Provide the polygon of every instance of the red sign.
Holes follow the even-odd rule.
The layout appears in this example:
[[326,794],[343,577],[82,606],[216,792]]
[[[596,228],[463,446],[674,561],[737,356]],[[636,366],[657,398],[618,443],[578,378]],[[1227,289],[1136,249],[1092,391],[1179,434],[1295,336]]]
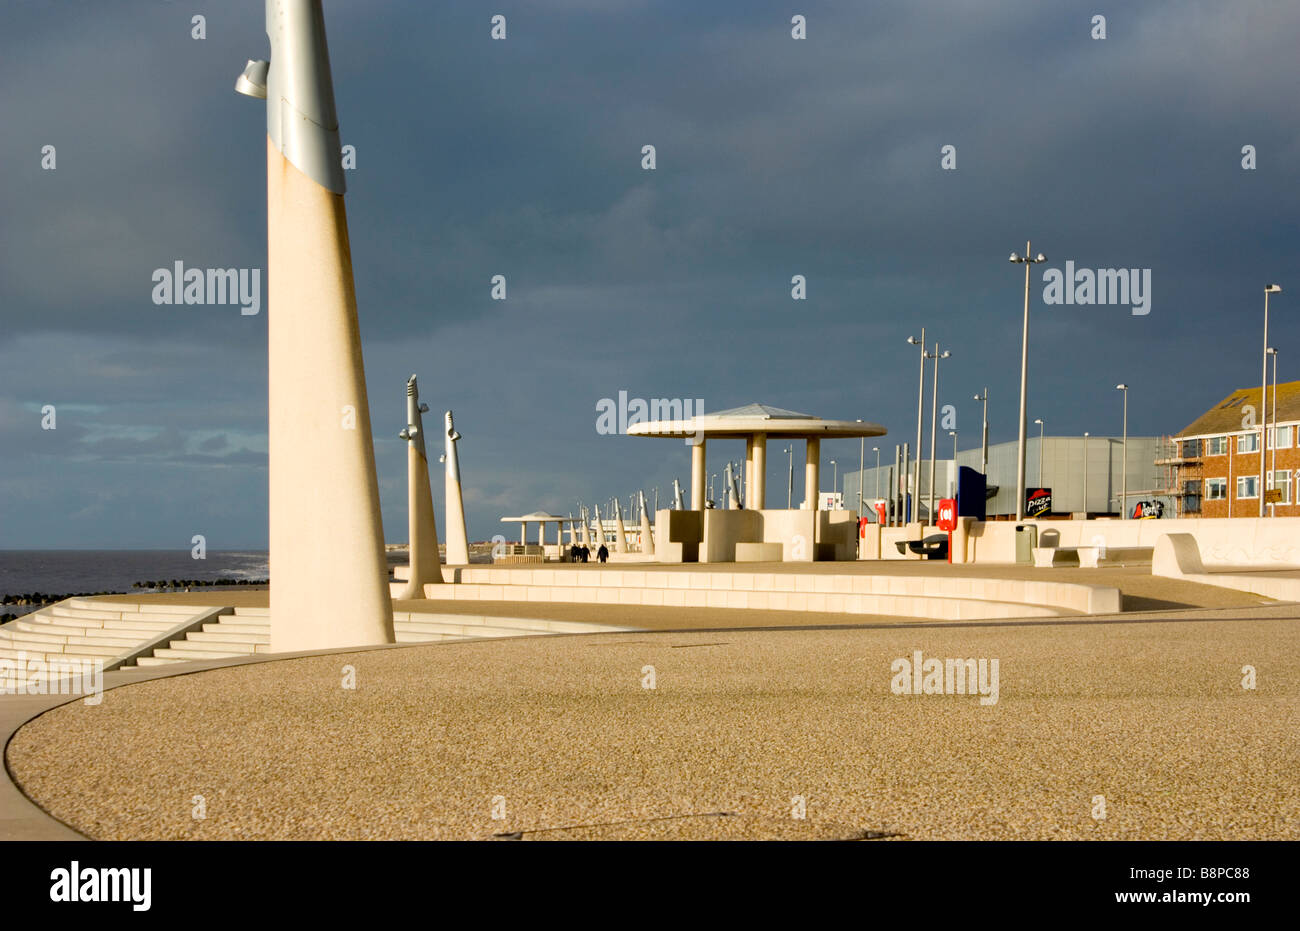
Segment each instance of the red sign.
[[955,499],[940,499],[938,504],[936,525],[939,530],[951,532],[957,528],[957,503]]
[[886,510],[887,506],[887,502],[882,499],[876,501],[874,505],[878,518],[878,522],[882,525],[886,524],[888,519]]

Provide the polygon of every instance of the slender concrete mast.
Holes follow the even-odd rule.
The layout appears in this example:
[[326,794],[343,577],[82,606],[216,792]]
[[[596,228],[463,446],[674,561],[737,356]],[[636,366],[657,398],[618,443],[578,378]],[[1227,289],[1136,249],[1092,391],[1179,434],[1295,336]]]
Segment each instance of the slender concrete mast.
[[271,649],[276,652],[394,643],[380,507],[345,208],[338,125],[320,0],[266,0],[266,29],[271,45],[271,62],[250,62],[235,85],[239,92],[266,99],[268,146],[268,326],[269,533]]
[[642,555],[655,555],[655,542],[653,536],[649,512],[646,506],[644,491],[639,491],[640,515],[641,549]]
[[445,411],[445,491],[447,534],[447,565],[465,565],[469,563],[468,544],[458,457],[457,444],[461,436],[454,428],[452,410]]
[[417,378],[413,373],[407,384],[407,426],[399,435],[408,442],[408,482],[409,580],[399,597],[406,599],[424,599],[424,584],[438,584],[444,581],[441,573],[437,531],[430,484],[428,458],[421,415],[429,410],[428,405],[419,402]]

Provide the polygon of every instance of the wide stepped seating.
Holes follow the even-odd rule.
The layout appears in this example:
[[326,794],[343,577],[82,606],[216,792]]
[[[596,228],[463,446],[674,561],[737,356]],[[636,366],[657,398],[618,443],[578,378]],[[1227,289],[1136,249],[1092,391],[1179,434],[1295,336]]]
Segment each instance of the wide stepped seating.
[[908,575],[709,571],[705,570],[639,570],[589,566],[535,570],[473,567],[451,569],[456,584],[426,584],[425,596],[432,599],[585,603],[590,604],[749,609],[882,615],[896,617],[953,620],[1040,617],[1118,613],[1121,609],[1120,591],[1114,587],[1036,580]]
[[186,606],[171,604],[147,605],[74,598],[41,609],[0,626],[0,658],[15,664],[35,663],[103,662],[105,670],[115,668],[150,642],[184,628],[214,610],[209,606]]
[[[236,657],[270,653],[270,615],[266,607],[185,606],[173,604],[126,603],[74,597],[0,626],[0,658],[19,664],[38,661],[71,663],[102,662],[105,669],[133,669],[193,661]],[[394,612],[395,639],[399,644],[570,633],[619,632],[628,628],[544,619],[407,612]]]

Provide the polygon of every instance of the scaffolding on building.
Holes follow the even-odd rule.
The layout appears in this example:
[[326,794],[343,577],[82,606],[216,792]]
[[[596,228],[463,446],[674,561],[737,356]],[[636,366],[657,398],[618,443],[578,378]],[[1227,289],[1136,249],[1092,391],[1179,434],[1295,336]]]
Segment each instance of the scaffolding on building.
[[1138,493],[1165,499],[1170,507],[1174,517],[1194,517],[1200,515],[1203,490],[1203,462],[1201,454],[1201,440],[1185,440],[1180,443],[1169,435],[1163,435],[1157,441],[1155,465],[1160,469],[1160,488]]

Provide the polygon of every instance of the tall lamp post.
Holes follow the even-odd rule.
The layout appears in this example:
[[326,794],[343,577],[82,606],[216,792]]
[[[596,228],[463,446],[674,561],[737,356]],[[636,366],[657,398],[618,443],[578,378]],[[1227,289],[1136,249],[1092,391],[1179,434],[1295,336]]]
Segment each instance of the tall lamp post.
[[1043,446],[1045,425],[1043,419],[1039,418],[1034,420],[1035,424],[1040,426],[1040,442],[1038,450],[1039,465],[1038,480],[1038,487],[1043,488]]
[[1127,395],[1128,387],[1126,383],[1117,384],[1115,389],[1123,391],[1123,430],[1122,453],[1121,494],[1121,519],[1127,519]]
[[951,474],[950,487],[950,497],[952,497],[954,492],[957,472],[958,440],[958,431],[949,431],[949,435],[953,438],[953,469]]
[[880,451],[879,447],[873,447],[873,451],[876,455],[875,482],[875,501],[880,498],[879,492],[880,476]]
[[[934,517],[935,465],[936,456],[935,451],[937,427],[937,390],[938,360],[950,358],[951,352],[946,350],[940,355],[939,346],[936,341],[934,353],[929,357],[934,360],[933,373],[930,466],[928,501],[928,520],[933,521]],[[919,472],[918,468],[918,498],[919,496]]]
[[[1270,347],[1265,351],[1273,358],[1271,414],[1272,430],[1272,455],[1269,469],[1274,478],[1270,484],[1276,484],[1277,418],[1277,348]],[[1269,503],[1269,517],[1275,516],[1275,504]]]
[[1083,460],[1083,507],[1084,519],[1087,519],[1088,509],[1088,458],[1089,444],[1088,440],[1090,433],[1085,431],[1083,435],[1084,439]]
[[[919,500],[920,480],[921,453],[923,414],[924,380],[925,361],[928,355],[925,345],[925,328],[922,326],[920,338],[908,336],[907,343],[920,346],[920,361],[918,395],[916,438],[916,498]],[[909,516],[906,505],[907,481],[904,477],[903,493],[904,498],[903,514],[919,520],[919,514],[915,511]]]
[[1027,362],[1030,270],[1032,264],[1046,262],[1045,256],[1040,253],[1031,257],[1030,251],[1031,243],[1027,241],[1024,257],[1012,252],[1008,261],[1025,265],[1024,306],[1022,332],[1022,351],[1020,381],[1020,406],[1019,413],[1016,518],[1019,522],[1024,519],[1025,505],[1026,438],[1027,428]]
[[837,493],[838,487],[838,469],[836,460],[829,460],[833,467],[833,477],[832,494]]
[[[1269,295],[1273,293],[1280,293],[1282,289],[1276,284],[1268,284],[1264,291],[1265,296],[1264,309],[1264,336],[1263,340],[1264,352],[1262,360],[1261,391],[1261,405],[1266,407],[1268,363],[1268,339]],[[1265,429],[1262,433],[1260,447],[1259,506],[1258,516],[1263,517],[1265,513],[1264,496],[1263,492],[1265,476],[1265,449],[1267,445],[1267,433],[1265,424]]]
[[[860,437],[860,459],[858,489],[858,511],[859,519],[863,514],[863,488],[864,470],[865,448],[865,437]],[[859,418],[858,422],[862,422]]]
[[975,395],[973,399],[983,403],[982,438],[982,471],[987,477],[988,465],[988,436],[987,403],[988,399],[987,386],[983,391],[982,395]]

